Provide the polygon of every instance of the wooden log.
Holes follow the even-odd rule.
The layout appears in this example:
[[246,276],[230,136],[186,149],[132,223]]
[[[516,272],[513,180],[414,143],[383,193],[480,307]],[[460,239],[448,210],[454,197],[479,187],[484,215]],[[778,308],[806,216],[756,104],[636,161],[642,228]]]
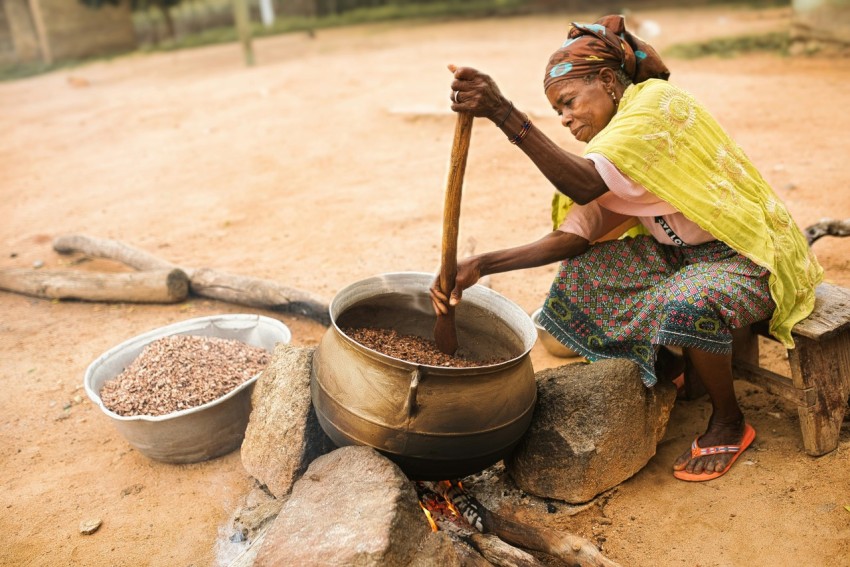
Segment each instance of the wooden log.
[[484,558],[468,538],[450,537],[460,565],[464,567],[492,567],[494,563]]
[[207,269],[199,269],[194,271],[190,281],[192,291],[201,296],[239,304],[270,309],[275,311],[300,314],[311,318],[325,325],[330,325],[329,306],[324,300],[308,292],[283,286],[272,280],[254,278]]
[[817,240],[825,236],[837,236],[839,237],[850,236],[850,219],[843,220],[827,219],[822,219],[816,223],[809,226],[803,231],[810,246]]
[[456,482],[446,481],[432,484],[430,488],[451,502],[471,525],[483,533],[491,533],[508,543],[529,550],[538,551],[556,558],[571,566],[586,567],[620,567],[617,563],[604,556],[590,541],[571,533],[542,528],[522,523],[503,517],[488,510],[473,496],[467,492]]
[[[117,261],[139,271],[179,268],[188,275],[191,292],[199,296],[239,304],[268,309],[280,312],[301,314],[326,325],[330,325],[329,305],[325,299],[306,291],[281,285],[273,280],[254,278],[206,268],[197,269],[179,266],[149,253],[116,240],[96,238],[80,234],[58,236],[53,243],[54,250],[62,254],[82,253],[87,256]],[[461,257],[471,256],[474,252],[476,243],[471,237],[466,243]],[[481,285],[490,285],[486,279],[482,277]]]
[[476,549],[488,562],[498,567],[544,567],[544,564],[539,561],[532,555],[522,550],[508,544],[495,535],[491,534],[473,533],[468,538]]
[[493,534],[482,534],[480,529],[466,522],[460,521],[451,513],[441,511],[436,513],[432,505],[446,499],[433,489],[433,482],[415,480],[414,485],[420,499],[420,504],[427,514],[429,520],[438,532],[446,536],[452,543],[462,566],[469,567],[485,566],[514,567],[544,567],[541,563],[532,555],[501,540]]
[[170,269],[123,273],[95,273],[58,270],[6,269],[0,271],[0,289],[36,297],[52,299],[74,299],[88,301],[145,303],[175,303],[185,300],[188,294],[189,286],[188,276],[180,269]]
[[[191,291],[198,296],[281,312],[304,315],[324,325],[330,325],[329,305],[326,300],[309,292],[281,285],[273,280],[254,278],[206,268],[199,269],[180,267],[188,276]],[[178,267],[149,253],[114,240],[100,239],[78,234],[59,237],[54,240],[53,247],[57,252],[65,254],[79,252],[88,256],[114,260],[138,270],[149,270]]]
[[540,528],[517,522],[488,511],[482,506],[484,513],[483,524],[486,530],[496,534],[500,539],[522,548],[542,552],[562,560],[569,565],[584,567],[620,567],[617,563],[604,556],[590,541],[576,535],[547,528]]
[[[140,271],[178,268],[178,266],[148,253],[115,240],[95,238],[77,234],[57,237],[53,243],[54,250],[61,254],[81,253],[87,256],[114,260]],[[191,271],[181,267],[185,273],[191,277]]]

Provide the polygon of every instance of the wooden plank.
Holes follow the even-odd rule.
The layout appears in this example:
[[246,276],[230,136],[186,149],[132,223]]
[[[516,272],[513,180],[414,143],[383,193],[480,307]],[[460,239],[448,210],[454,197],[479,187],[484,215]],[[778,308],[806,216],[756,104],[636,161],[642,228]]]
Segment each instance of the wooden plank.
[[838,445],[841,427],[847,407],[847,401],[850,394],[850,332],[817,341],[799,336],[797,348],[789,351],[789,362],[791,366],[793,381],[798,386],[811,387],[812,391],[816,394],[815,403],[811,406],[798,408],[805,450],[810,455],[819,456],[834,450]]
[[816,387],[820,389],[832,389],[845,386],[845,382],[850,382],[850,332],[841,335],[817,341],[804,337],[799,337],[797,347],[788,351],[792,380],[797,388],[803,388]]
[[822,283],[816,290],[816,302],[812,314],[794,327],[792,331],[796,349],[788,349],[791,379],[761,368],[753,356],[752,336],[758,335],[775,340],[767,331],[767,325],[759,323],[751,327],[749,336],[744,332],[735,336],[735,350],[733,365],[737,376],[760,385],[770,392],[797,403],[805,453],[814,456],[823,455],[837,448],[850,391],[850,289]]
[[[792,330],[792,335],[798,335],[817,340],[850,330],[850,289],[823,283],[816,290],[816,302],[812,313],[805,319],[797,323]],[[768,339],[777,340],[769,333],[768,324],[764,321],[752,325],[753,332]]]
[[816,290],[816,300],[814,309],[811,315],[793,327],[792,334],[801,336],[816,340],[827,338],[844,331],[850,331],[850,289],[823,283]]
[[801,407],[808,407],[817,404],[817,398],[813,388],[802,389],[795,387],[791,379],[787,377],[742,360],[733,360],[733,368],[735,377],[759,385],[772,394],[777,395],[792,402]]

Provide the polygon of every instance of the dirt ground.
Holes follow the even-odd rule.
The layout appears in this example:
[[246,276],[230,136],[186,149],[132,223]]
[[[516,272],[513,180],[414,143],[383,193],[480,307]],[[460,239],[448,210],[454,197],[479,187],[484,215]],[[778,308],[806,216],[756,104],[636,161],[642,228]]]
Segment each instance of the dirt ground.
[[[330,298],[346,284],[387,271],[436,271],[439,262],[444,180],[455,120],[448,108],[449,63],[478,66],[496,78],[505,93],[558,143],[581,150],[548,107],[541,86],[546,58],[560,44],[570,18],[585,21],[600,13],[438,23],[376,25],[256,40],[256,66],[247,69],[236,44],[169,53],[131,56],[0,85],[0,267],[117,271],[127,268],[104,260],[77,262],[52,251],[54,237],[74,233],[119,240],[186,267],[205,267],[270,279]],[[239,451],[199,465],[170,465],[151,461],[129,446],[107,418],[85,397],[81,382],[87,365],[107,349],[141,332],[189,318],[214,314],[257,312],[284,320],[298,345],[316,345],[325,329],[314,321],[198,298],[174,305],[110,304],[46,300],[0,291],[0,479],[1,564],[12,566],[225,566],[234,553],[228,541],[230,518],[254,484],[241,465]],[[850,566],[850,431],[845,427],[837,450],[817,459],[804,454],[796,409],[745,381],[736,383],[745,412],[759,433],[755,444],[724,479],[704,484],[682,483],[669,474],[673,459],[706,424],[707,402],[678,402],[665,439],[646,468],[574,518],[567,527],[602,544],[606,554],[623,565],[744,566]],[[694,93],[719,118],[783,198],[801,228],[825,217],[850,218],[847,154],[850,144],[850,61],[761,55],[686,61],[667,58],[673,81]],[[527,242],[548,232],[551,186],[491,123],[483,120],[474,127],[461,214],[460,242],[475,238],[477,251]],[[733,10],[723,7],[638,13],[660,24],[659,49],[681,41],[783,28],[789,22],[789,10]],[[491,286],[531,313],[547,291],[552,267],[494,276]],[[849,240],[825,237],[814,245],[829,282],[850,286]],[[560,364],[537,344],[531,354],[536,370]],[[785,352],[768,349],[770,366],[783,369]],[[98,532],[82,536],[80,522],[102,519]]]

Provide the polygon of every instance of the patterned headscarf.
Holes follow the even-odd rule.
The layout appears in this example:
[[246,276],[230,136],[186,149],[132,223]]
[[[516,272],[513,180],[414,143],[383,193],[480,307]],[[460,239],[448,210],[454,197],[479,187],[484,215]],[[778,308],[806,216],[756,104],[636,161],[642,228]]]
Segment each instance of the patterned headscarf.
[[551,55],[544,79],[544,89],[559,81],[581,77],[598,72],[603,68],[622,69],[634,83],[639,83],[651,78],[667,79],[670,73],[658,54],[650,45],[626,30],[623,15],[608,15],[591,24],[572,23],[567,39],[560,48]]

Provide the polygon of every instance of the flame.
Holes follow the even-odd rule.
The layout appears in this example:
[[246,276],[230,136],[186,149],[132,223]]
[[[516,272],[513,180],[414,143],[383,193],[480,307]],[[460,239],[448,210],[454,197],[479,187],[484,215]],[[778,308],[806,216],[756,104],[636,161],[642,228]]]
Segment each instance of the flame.
[[419,504],[425,514],[433,532],[437,532],[439,529],[430,512],[420,500]]
[[429,488],[420,482],[416,483],[417,491],[419,495],[419,504],[425,514],[433,532],[440,531],[443,522],[448,522],[460,525],[469,524],[466,519],[450,498],[452,492],[463,488],[458,481],[439,481],[435,489]]
[[[450,499],[445,496],[441,496],[444,504],[454,518],[459,518],[462,516],[460,512],[453,503]],[[452,482],[447,480],[443,480],[438,483],[445,487],[447,491],[453,488]],[[461,483],[457,480],[457,486],[462,489]]]

